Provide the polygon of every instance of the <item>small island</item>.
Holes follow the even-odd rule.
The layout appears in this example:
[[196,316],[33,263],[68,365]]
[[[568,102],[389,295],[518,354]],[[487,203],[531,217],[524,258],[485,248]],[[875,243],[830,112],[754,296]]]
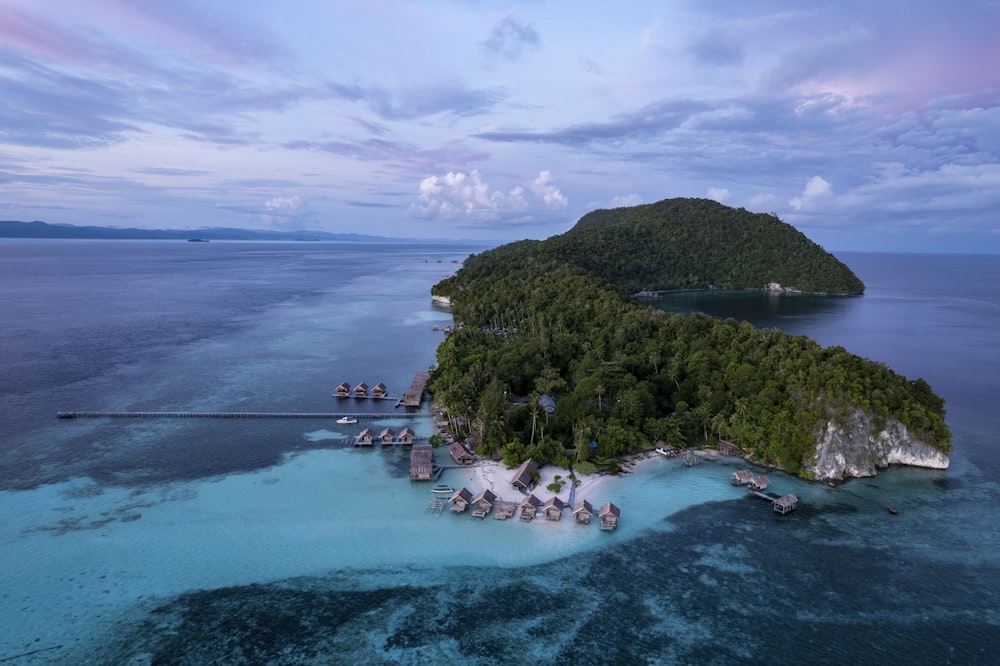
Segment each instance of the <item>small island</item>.
[[879,363],[860,358],[839,347],[824,348],[808,338],[703,315],[663,314],[627,294],[660,290],[701,288],[762,289],[850,296],[863,293],[864,285],[844,264],[775,216],[754,214],[706,200],[672,199],[649,205],[589,213],[571,231],[544,241],[519,241],[470,257],[456,274],[432,287],[434,297],[450,302],[457,329],[439,346],[429,388],[446,411],[452,433],[475,441],[477,453],[515,467],[528,459],[585,473],[619,470],[622,456],[652,450],[655,441],[679,448],[701,448],[725,439],[747,460],[811,479],[829,481],[872,475],[891,463],[947,468],[951,434],[944,421],[944,403],[923,379],[909,380]]

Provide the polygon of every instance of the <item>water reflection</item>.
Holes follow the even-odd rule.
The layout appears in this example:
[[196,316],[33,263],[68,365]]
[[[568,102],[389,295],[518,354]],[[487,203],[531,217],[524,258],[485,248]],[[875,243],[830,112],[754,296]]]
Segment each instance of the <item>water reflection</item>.
[[699,312],[721,318],[733,318],[739,321],[747,321],[756,327],[781,329],[794,334],[800,334],[844,314],[846,310],[858,301],[858,297],[839,297],[754,291],[719,290],[669,292],[649,300],[650,304],[663,311],[684,314]]

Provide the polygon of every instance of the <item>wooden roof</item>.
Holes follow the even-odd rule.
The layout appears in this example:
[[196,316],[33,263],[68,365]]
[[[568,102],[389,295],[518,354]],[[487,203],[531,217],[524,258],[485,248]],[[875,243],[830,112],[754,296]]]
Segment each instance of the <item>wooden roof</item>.
[[367,437],[374,437],[374,432],[370,427],[366,427],[360,432],[359,437],[363,439]]
[[412,447],[411,452],[411,465],[422,464],[431,464],[433,461],[433,449],[431,445],[427,444],[417,444]]
[[399,433],[399,436],[401,439],[408,436],[411,437],[415,436],[415,432],[411,428],[407,426],[402,429]]
[[574,506],[573,513],[576,514],[584,513],[593,514],[594,512],[592,506],[588,500],[583,499],[577,501]]
[[613,516],[616,518],[620,517],[620,510],[617,506],[610,502],[608,502],[599,509],[599,517],[603,518],[608,515]]
[[557,509],[561,510],[565,508],[565,504],[558,496],[553,496],[546,501],[543,508],[547,511],[549,509]]
[[774,503],[783,506],[793,506],[797,503],[798,499],[795,494],[790,493],[781,497],[774,501]]
[[450,498],[452,502],[461,502],[467,504],[471,502],[472,498],[472,494],[467,488],[463,487],[458,491]]
[[526,488],[532,483],[532,473],[538,469],[539,463],[530,458],[519,465],[511,481],[512,485],[519,487]]
[[525,497],[522,501],[520,505],[522,509],[529,507],[537,510],[542,504],[540,500],[534,495],[530,494],[529,496]]
[[387,427],[382,430],[380,434],[380,438],[384,439],[388,436],[391,439],[395,438],[395,431],[391,428]]
[[472,501],[474,504],[478,504],[481,502],[492,504],[496,500],[496,496],[491,489],[485,489],[478,494]]

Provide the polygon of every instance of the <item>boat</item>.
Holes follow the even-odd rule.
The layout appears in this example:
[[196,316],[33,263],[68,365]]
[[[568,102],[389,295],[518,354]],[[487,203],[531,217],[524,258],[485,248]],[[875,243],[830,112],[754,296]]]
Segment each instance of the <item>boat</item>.
[[452,495],[455,493],[455,489],[449,486],[442,484],[440,484],[431,489],[431,493],[442,495]]
[[338,419],[337,419],[336,423],[341,424],[354,424],[358,423],[358,419],[350,416],[344,416]]

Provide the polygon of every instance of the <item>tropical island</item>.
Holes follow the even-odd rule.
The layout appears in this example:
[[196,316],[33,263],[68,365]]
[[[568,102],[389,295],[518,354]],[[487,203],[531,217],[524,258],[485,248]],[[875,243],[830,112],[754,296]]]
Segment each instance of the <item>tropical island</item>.
[[947,468],[951,434],[944,420],[944,402],[923,379],[909,380],[884,365],[849,353],[841,347],[824,348],[807,337],[756,328],[745,322],[661,312],[629,296],[637,291],[702,288],[765,289],[846,296],[863,293],[865,285],[845,265],[777,217],[730,208],[706,199],[672,199],[649,205],[591,212],[564,234],[542,241],[519,241],[468,258],[458,272],[431,288],[435,300],[450,303],[458,327],[439,347],[429,387],[447,413],[452,433],[473,440],[480,456],[500,460],[512,469],[528,459],[585,473],[617,470],[622,455],[651,450],[656,442],[679,448],[714,446],[720,439],[733,443],[747,460],[811,479],[828,481],[873,474],[892,463]]

